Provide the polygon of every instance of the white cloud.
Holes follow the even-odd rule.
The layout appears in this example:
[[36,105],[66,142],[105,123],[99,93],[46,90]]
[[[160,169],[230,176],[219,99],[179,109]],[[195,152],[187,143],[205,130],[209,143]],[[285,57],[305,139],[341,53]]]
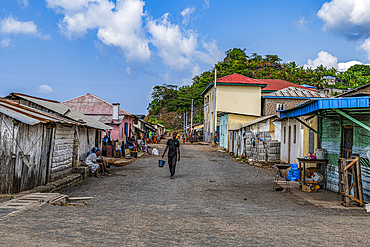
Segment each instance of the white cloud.
[[15,46],[11,43],[11,39],[7,38],[7,39],[2,40],[0,43],[1,48],[7,48],[5,47]]
[[338,58],[333,56],[327,52],[323,51],[320,51],[317,58],[313,60],[309,59],[306,65],[303,66],[306,68],[315,68],[321,65],[331,68],[333,67],[337,69],[338,67]]
[[368,60],[370,60],[370,38],[366,39],[364,43],[359,47],[366,52],[368,57]]
[[354,65],[358,64],[362,64],[360,65],[364,64],[358,61],[353,60],[351,61],[346,62],[338,63],[338,70],[339,72],[343,72],[347,70]]
[[210,7],[210,0],[204,0],[204,4],[203,5],[202,10],[207,9]]
[[59,26],[67,37],[80,36],[84,35],[90,30],[98,29],[97,37],[105,44],[121,48],[124,52],[127,58],[137,60],[146,61],[150,58],[151,54],[142,24],[143,10],[144,2],[140,0],[117,0],[116,4],[113,1],[103,0],[47,0],[47,7],[52,8],[64,14],[64,18],[60,21]]
[[198,64],[194,64],[194,65],[191,71],[192,77],[197,76],[195,75],[200,75],[202,71],[200,66]]
[[30,0],[17,0],[17,2],[20,2],[18,3],[25,5],[23,6],[28,6],[29,5],[28,1]]
[[165,64],[181,70],[192,66],[196,60],[200,60],[206,63],[211,64],[221,58],[222,56],[217,47],[216,42],[213,41],[209,43],[203,42],[202,44],[207,52],[204,52],[197,50],[198,46],[198,34],[194,31],[190,29],[187,30],[183,29],[178,25],[172,24],[168,19],[170,13],[165,13],[160,20],[153,20],[149,21],[148,26],[149,32],[152,36],[151,43],[158,48],[158,54],[163,60]]
[[318,10],[317,16],[324,21],[324,29],[329,30],[335,33],[345,37],[349,40],[364,40],[364,43],[360,47],[360,49],[364,50],[367,54],[369,61],[370,59],[370,43],[368,39],[370,38],[370,15],[368,14],[370,11],[370,5],[368,0],[332,0],[332,1],[324,3],[319,11]]
[[38,87],[38,92],[46,94],[50,94],[54,92],[52,88],[48,85],[42,85]]
[[215,41],[207,42],[204,41],[198,42],[198,33],[193,30],[184,28],[190,17],[195,12],[195,7],[191,7],[184,9],[181,13],[185,21],[181,24],[174,24],[169,21],[169,13],[167,13],[157,20],[151,19],[144,14],[144,0],[117,0],[116,2],[107,0],[46,0],[48,8],[54,9],[55,11],[64,15],[63,19],[59,22],[59,26],[64,34],[69,38],[81,36],[92,30],[97,30],[97,37],[103,44],[121,48],[127,58],[146,62],[151,58],[152,52],[149,47],[150,44],[156,47],[156,54],[163,60],[164,64],[172,68],[183,70],[184,69],[191,69],[196,62],[200,65],[207,64],[212,64],[222,58],[223,54],[219,50]]
[[38,33],[37,29],[37,25],[36,25],[31,21],[26,22],[22,22],[17,20],[12,17],[8,17],[1,20],[1,29],[0,29],[3,34],[30,34],[35,35]]
[[[330,68],[334,68],[338,70],[339,72],[343,72],[347,70],[352,66],[358,64],[363,64],[362,62],[354,60],[346,62],[342,62],[338,63],[338,58],[324,51],[320,51],[317,58],[313,60],[309,59],[306,65],[303,66],[306,68],[310,68],[314,69],[319,66],[322,65],[330,69]],[[365,64],[368,65],[370,64]]]
[[294,25],[298,27],[298,28],[302,30],[306,29],[305,25],[306,25],[308,21],[304,19],[306,18],[305,17],[301,17],[300,19],[293,22]]
[[181,14],[183,17],[184,18],[183,23],[184,25],[188,24],[190,20],[190,16],[194,13],[196,8],[193,6],[194,7],[189,7],[185,9],[181,12]]
[[38,30],[38,29],[37,25],[33,22],[32,21],[22,22],[10,16],[6,18],[5,18],[0,21],[0,31],[2,34],[11,35],[16,35],[20,34],[29,35],[33,35],[42,39],[47,40],[52,38],[49,34],[45,35],[41,34]]
[[99,1],[83,0],[46,0],[47,6],[49,8],[56,9],[61,12],[69,12],[69,13],[78,11],[88,7],[90,1],[91,2],[97,2]]
[[129,75],[131,75],[131,67],[126,67],[126,73]]
[[368,14],[370,11],[370,5],[368,0],[332,0],[332,1],[324,3],[319,11],[318,10],[317,16],[324,21],[324,29],[328,29],[333,31],[350,39],[354,40],[370,36],[370,15]]

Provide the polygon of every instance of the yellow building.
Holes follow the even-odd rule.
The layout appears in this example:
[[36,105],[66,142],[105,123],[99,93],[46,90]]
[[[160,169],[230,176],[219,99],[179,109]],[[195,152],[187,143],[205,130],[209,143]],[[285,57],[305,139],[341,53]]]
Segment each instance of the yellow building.
[[[242,122],[245,123],[261,116],[261,88],[266,87],[267,84],[261,81],[237,74],[233,74],[217,79],[216,85],[216,110],[214,110],[214,82],[210,82],[201,93],[204,97],[204,141],[211,142],[211,136],[213,125],[213,120],[215,112],[217,114],[222,112],[233,113],[233,117],[227,121],[230,125],[234,126]],[[218,117],[215,130],[220,137],[220,120]],[[229,126],[224,127],[228,130]]]

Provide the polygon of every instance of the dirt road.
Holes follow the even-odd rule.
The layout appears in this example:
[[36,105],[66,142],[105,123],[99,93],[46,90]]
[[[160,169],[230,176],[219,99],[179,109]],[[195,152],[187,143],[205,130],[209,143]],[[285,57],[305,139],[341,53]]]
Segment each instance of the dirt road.
[[[84,207],[71,207],[46,205],[32,210],[24,211],[11,217],[2,218],[0,224],[0,244],[7,246],[170,246],[178,245],[183,246],[370,246],[370,240],[368,236],[370,226],[370,218],[364,211],[354,210],[332,210],[313,206],[293,194],[272,191],[273,176],[271,171],[236,162],[224,153],[214,151],[206,146],[194,145],[183,145],[181,149],[181,161],[177,164],[176,179],[170,179],[167,163],[163,169],[158,167],[158,157],[144,157],[125,167],[115,167],[111,175],[104,178],[91,177],[79,185],[62,192],[72,197],[79,196],[95,197]],[[161,152],[165,149],[162,143],[159,147]]]

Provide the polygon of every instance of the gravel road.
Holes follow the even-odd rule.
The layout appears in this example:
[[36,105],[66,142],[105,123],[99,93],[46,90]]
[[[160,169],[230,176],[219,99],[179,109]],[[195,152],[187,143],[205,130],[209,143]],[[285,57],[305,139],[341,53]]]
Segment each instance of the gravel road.
[[[202,145],[182,145],[181,150],[181,160],[177,166],[175,180],[170,179],[167,161],[164,168],[158,168],[158,157],[151,156],[140,159],[125,167],[114,167],[110,175],[103,178],[88,178],[78,185],[61,192],[72,197],[82,196],[95,197],[84,207],[54,206],[48,205],[26,211],[1,219],[0,226],[0,245],[12,246],[177,246],[369,246],[370,218],[363,210],[331,210],[314,206],[290,193],[277,192],[272,190],[273,175],[270,170],[260,168],[233,161],[230,156]],[[159,147],[161,153],[165,147],[162,143]]]

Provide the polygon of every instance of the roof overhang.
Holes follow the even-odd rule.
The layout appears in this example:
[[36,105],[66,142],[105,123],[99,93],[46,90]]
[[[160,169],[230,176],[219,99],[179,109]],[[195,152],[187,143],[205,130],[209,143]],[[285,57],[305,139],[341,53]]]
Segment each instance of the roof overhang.
[[338,109],[361,108],[369,108],[369,97],[353,97],[351,98],[338,98],[320,99],[310,100],[303,103],[293,108],[279,111],[281,119],[288,118],[292,118],[300,116],[309,115],[321,110],[332,109]]

